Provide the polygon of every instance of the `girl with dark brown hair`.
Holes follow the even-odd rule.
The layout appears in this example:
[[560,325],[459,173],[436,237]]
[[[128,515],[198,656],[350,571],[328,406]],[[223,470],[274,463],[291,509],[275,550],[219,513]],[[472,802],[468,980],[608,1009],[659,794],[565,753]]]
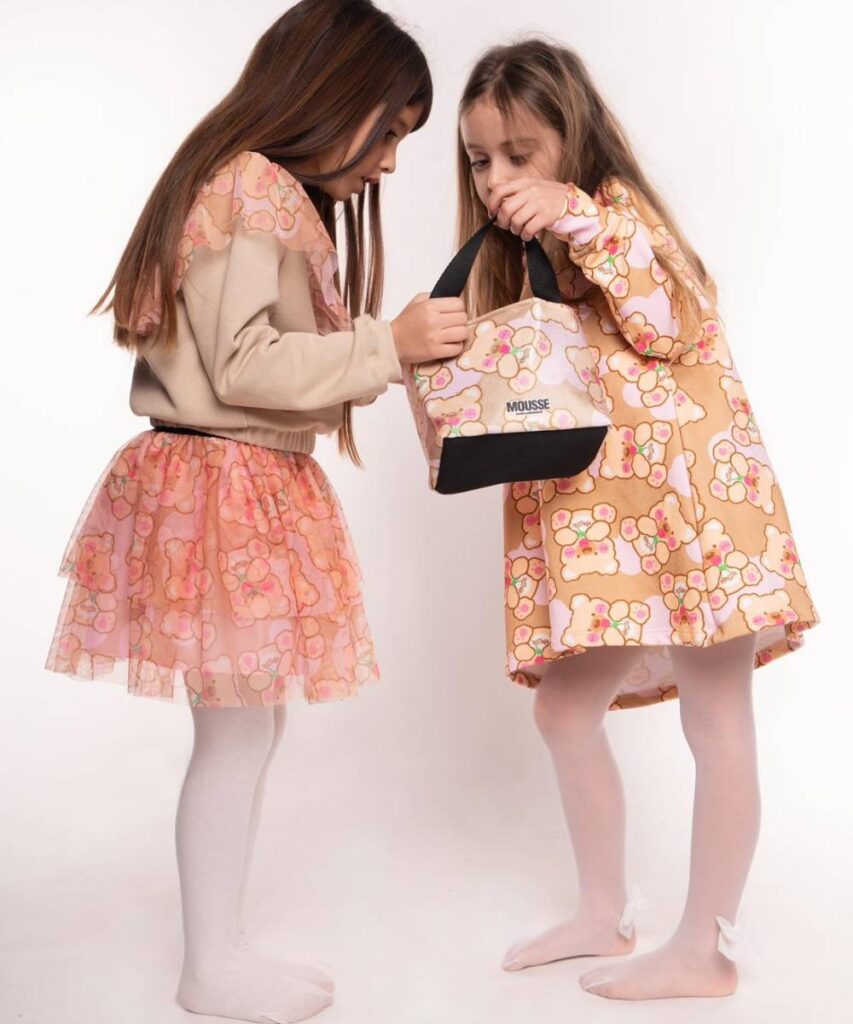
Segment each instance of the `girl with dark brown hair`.
[[[429,117],[432,95],[430,72],[418,44],[368,0],[302,0],[261,36],[233,89],[189,134],[159,177],[96,310],[113,310],[115,341],[135,354],[130,406],[152,424],[117,450],[97,483],[69,541],[60,569],[69,582],[46,665],[58,673],[123,682],[131,695],[190,703],[196,738],[178,809],[176,839],[183,911],[184,961],[177,997],[187,1010],[251,1021],[297,1021],[332,1003],[332,982],[325,972],[265,955],[248,943],[240,919],[267,771],[285,723],[285,699],[297,692],[313,703],[348,697],[379,675],[363,604],[358,563],[337,498],[312,454],[316,434],[338,432],[341,449],[357,461],[351,409],[371,402],[401,376],[401,364],[456,355],[466,335],[464,303],[418,296],[393,320],[378,319],[383,277],[379,182],[394,171],[399,143]],[[335,249],[337,220],[343,214],[348,262],[341,282]]]

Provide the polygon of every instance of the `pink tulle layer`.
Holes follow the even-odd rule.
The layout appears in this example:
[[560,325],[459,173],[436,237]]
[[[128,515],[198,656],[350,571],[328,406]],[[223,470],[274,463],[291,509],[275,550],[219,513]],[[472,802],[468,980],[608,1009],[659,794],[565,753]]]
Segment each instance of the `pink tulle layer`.
[[213,708],[279,704],[296,692],[312,703],[348,697],[379,675],[363,603],[359,565],[337,497],[322,469],[310,455],[283,452],[221,438],[149,430],[137,435],[115,453],[92,492],[71,535],[59,571],[69,580],[46,664],[49,669],[77,677],[125,682],[129,693]]

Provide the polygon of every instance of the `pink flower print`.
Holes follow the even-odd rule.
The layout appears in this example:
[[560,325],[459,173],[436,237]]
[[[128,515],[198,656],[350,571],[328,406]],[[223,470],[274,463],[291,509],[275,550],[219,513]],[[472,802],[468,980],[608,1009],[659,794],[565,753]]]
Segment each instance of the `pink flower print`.
[[244,551],[236,550],[220,561],[220,571],[223,583],[229,594],[233,619],[238,626],[251,625],[259,620],[289,614],[291,607],[290,599],[284,594],[280,578],[274,573],[268,560],[269,549],[261,540],[253,540]]

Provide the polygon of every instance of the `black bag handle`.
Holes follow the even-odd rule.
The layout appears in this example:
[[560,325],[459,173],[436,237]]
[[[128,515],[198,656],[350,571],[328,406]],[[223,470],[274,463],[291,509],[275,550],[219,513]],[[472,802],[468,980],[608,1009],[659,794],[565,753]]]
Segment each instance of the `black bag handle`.
[[[431,293],[431,298],[455,297],[460,296],[473,269],[473,265],[485,239],[495,222],[494,218],[486,223],[472,236],[452,259],[442,274]],[[527,258],[527,272],[533,294],[544,301],[563,303],[554,269],[544,249],[536,238],[524,242]]]

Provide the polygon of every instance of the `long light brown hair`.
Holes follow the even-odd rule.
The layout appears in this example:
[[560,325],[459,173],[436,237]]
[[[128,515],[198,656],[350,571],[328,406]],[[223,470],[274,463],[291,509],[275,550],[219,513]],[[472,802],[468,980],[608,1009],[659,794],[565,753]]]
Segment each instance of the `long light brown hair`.
[[[172,282],[179,240],[187,216],[199,188],[221,166],[243,151],[256,151],[282,166],[311,157],[352,137],[377,105],[383,109],[369,137],[346,165],[324,175],[292,172],[304,185],[334,244],[337,240],[335,200],[318,186],[347,173],[386,135],[397,116],[407,105],[423,108],[413,131],[425,124],[432,106],[432,82],[425,57],[415,40],[369,0],[302,0],[276,20],[258,40],[235,86],[187,135],[156,183],[131,234],[110,282],[89,314],[114,310],[114,342],[139,354],[143,339],[136,328],[147,288],[157,272],[161,281]],[[343,299],[352,317],[365,312],[377,317],[381,305],[384,265],[378,186],[369,185],[363,194],[342,203],[347,255]],[[172,345],[176,339],[176,300],[170,288],[164,288],[157,344]],[[339,447],[360,465],[352,431],[352,406],[345,402],[344,421],[339,433]],[[369,218],[369,236],[365,242],[365,221]]]
[[[704,287],[713,288],[702,261],[685,239],[657,190],[653,187],[632,152],[623,128],[604,102],[581,59],[573,51],[539,37],[486,50],[471,71],[459,105],[460,119],[479,99],[492,102],[505,118],[532,118],[553,128],[563,141],[559,181],[573,183],[592,196],[611,175],[619,179],[648,204],[678,244],[694,275]],[[522,243],[520,237],[504,231],[491,231],[469,281],[468,303],[475,316],[518,300],[523,284]],[[458,133],[458,238],[461,246],[489,217],[479,198],[460,129]],[[671,277],[676,309],[686,330],[695,329],[702,316],[697,296],[664,246],[654,245],[655,258]],[[567,262],[563,246],[547,233],[542,240],[559,270]]]

